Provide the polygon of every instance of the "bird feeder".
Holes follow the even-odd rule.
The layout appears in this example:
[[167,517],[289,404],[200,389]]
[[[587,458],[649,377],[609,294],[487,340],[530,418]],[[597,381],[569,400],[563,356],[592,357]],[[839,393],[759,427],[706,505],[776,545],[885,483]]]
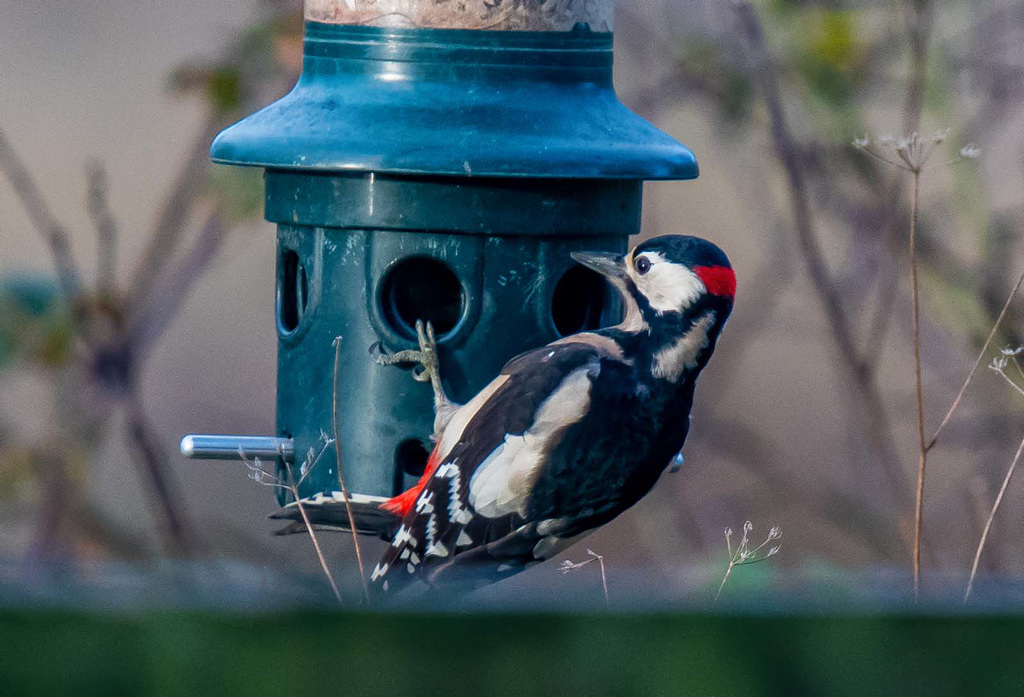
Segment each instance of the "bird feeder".
[[[617,321],[618,305],[599,276],[573,262],[572,251],[625,251],[628,237],[639,232],[643,180],[696,178],[699,170],[691,151],[620,104],[612,86],[612,0],[306,0],[303,71],[290,94],[225,130],[212,143],[211,158],[219,164],[265,167],[266,220],[277,224],[276,315],[278,350],[276,433],[274,437],[189,436],[182,449],[192,457],[238,458],[238,451],[284,459],[299,457],[333,431],[334,338],[341,337],[338,409],[343,472],[349,492],[365,501],[383,500],[414,484],[426,464],[433,419],[431,389],[402,369],[377,365],[366,354],[377,342],[391,352],[417,348],[415,321],[430,321],[435,329],[445,388],[455,401],[466,401],[493,378],[510,357],[563,336]],[[337,463],[331,449],[301,485],[303,497],[338,490]]]

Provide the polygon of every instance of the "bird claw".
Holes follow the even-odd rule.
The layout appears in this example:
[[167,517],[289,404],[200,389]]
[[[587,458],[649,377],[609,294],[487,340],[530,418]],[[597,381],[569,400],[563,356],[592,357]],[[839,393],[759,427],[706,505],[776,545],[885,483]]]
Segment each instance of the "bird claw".
[[381,364],[381,361],[386,360],[387,356],[382,344],[379,340],[370,345],[368,352],[369,357],[376,363]]
[[383,366],[389,366],[403,364],[410,364],[421,363],[422,352],[414,350],[404,350],[389,354],[384,348],[381,342],[374,342],[369,349],[369,357],[377,364]]
[[429,382],[435,374],[439,375],[439,362],[437,356],[436,339],[433,327],[430,322],[425,323],[421,320],[417,320],[415,326],[419,346],[418,361],[422,367],[420,370],[415,370],[413,374],[414,379],[421,382]]
[[435,332],[431,323],[417,320],[415,325],[419,347],[418,350],[403,350],[388,354],[380,342],[374,342],[369,348],[370,358],[379,365],[384,366],[403,364],[419,364],[412,373],[414,379],[420,382],[430,382],[439,370],[439,364],[437,353]]
[[435,415],[435,431],[440,432],[447,423],[453,411],[453,404],[444,392],[440,376],[440,369],[435,332],[431,323],[417,320],[415,326],[419,350],[403,350],[388,355],[379,341],[370,346],[370,358],[379,365],[386,366],[405,364],[417,364],[411,372],[413,379],[419,382],[430,382],[434,393]]

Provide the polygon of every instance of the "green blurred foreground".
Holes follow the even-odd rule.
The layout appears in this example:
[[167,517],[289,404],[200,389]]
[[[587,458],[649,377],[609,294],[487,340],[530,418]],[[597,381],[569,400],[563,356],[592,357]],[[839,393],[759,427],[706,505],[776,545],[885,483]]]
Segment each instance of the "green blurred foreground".
[[1024,617],[971,616],[919,617],[897,616],[822,617],[710,615],[398,614],[297,613],[240,615],[158,612],[137,615],[43,611],[1,611],[0,616],[0,695],[48,694],[269,695],[337,694],[423,695],[452,694],[481,695],[651,694],[660,695],[987,695],[1024,693]]

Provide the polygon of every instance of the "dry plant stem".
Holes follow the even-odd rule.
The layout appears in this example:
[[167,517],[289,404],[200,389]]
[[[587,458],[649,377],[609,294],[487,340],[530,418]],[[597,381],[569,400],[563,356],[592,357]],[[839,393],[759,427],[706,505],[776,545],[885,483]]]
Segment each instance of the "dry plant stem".
[[[338,336],[334,340],[335,351],[332,398],[334,444],[336,456],[336,466],[339,485],[341,489],[352,536],[363,593],[364,601],[369,603],[369,596],[361,550],[353,512],[342,471],[342,458],[339,433],[338,396],[339,371],[342,337]],[[306,520],[307,528],[310,524]]]
[[735,561],[731,559],[726,572],[725,573],[716,593],[713,603],[717,603],[724,587],[732,571],[735,566]]
[[760,551],[771,542],[782,537],[782,530],[777,526],[773,526],[770,530],[767,537],[762,543],[751,549],[749,545],[749,535],[753,528],[752,522],[748,521],[744,524],[742,537],[734,551],[731,545],[732,530],[728,527],[725,531],[729,560],[729,564],[711,604],[717,604],[722,591],[734,568],[738,566],[760,563],[773,557],[780,550],[781,545],[770,547],[767,553],[759,556]]
[[836,342],[869,425],[869,435],[884,464],[888,486],[897,502],[906,496],[906,480],[901,468],[881,395],[869,365],[858,355],[851,323],[843,305],[840,288],[835,282],[828,268],[817,237],[811,211],[810,196],[797,145],[789,127],[775,70],[765,45],[763,29],[756,9],[748,2],[736,2],[734,6],[741,28],[749,47],[751,60],[771,118],[771,131],[776,152],[785,172],[790,192],[798,242],[814,288],[822,303]]
[[1012,476],[1024,450],[1024,439],[1022,439],[1005,477],[988,517],[974,557],[972,567],[964,597],[965,605],[970,597],[982,554],[995,516],[999,508]]
[[295,481],[293,475],[291,466],[286,460],[282,460],[287,470],[289,483],[285,488],[291,492],[294,498],[299,511],[310,537],[322,569],[328,580],[336,599],[340,605],[344,605],[342,598],[334,578],[328,566],[313,527],[309,519],[302,501],[296,484],[290,483]]
[[1024,390],[1002,371],[998,371],[998,373],[1014,390],[1023,395],[1024,395]]
[[605,567],[603,559],[603,556],[597,556],[600,570],[603,591],[606,607],[610,607],[610,599],[607,582]]
[[1013,300],[1024,282],[1024,269],[1022,269],[985,341],[972,368],[953,402],[933,436],[927,445],[927,450],[931,450],[936,446],[939,436],[949,422],[961,403],[966,392],[981,364],[997,332],[1008,312]]
[[928,452],[925,436],[923,394],[921,368],[920,341],[920,311],[919,280],[916,251],[916,234],[919,206],[920,180],[920,167],[913,171],[913,193],[909,242],[909,253],[912,283],[913,321],[913,346],[915,370],[919,449],[919,456],[915,504],[913,555],[914,592],[916,600],[919,596],[923,496]]
[[578,563],[574,563],[569,560],[565,560],[559,570],[564,574],[578,570],[596,561],[599,563],[603,592],[606,608],[610,606],[610,597],[608,587],[605,567],[602,555],[597,554],[590,549],[586,549],[590,558]]

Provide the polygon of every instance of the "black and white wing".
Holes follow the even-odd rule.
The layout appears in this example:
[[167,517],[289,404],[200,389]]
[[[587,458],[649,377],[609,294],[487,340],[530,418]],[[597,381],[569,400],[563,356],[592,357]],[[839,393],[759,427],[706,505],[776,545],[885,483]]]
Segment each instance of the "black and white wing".
[[454,416],[439,443],[440,461],[432,477],[426,482],[370,578],[375,588],[391,593],[419,577],[435,583],[466,579],[475,582],[493,581],[519,569],[533,558],[534,546],[550,530],[538,530],[538,521],[529,521],[527,511],[531,489],[566,430],[583,418],[589,408],[592,386],[605,361],[615,357],[599,343],[559,342],[519,356],[507,364],[500,375]]

